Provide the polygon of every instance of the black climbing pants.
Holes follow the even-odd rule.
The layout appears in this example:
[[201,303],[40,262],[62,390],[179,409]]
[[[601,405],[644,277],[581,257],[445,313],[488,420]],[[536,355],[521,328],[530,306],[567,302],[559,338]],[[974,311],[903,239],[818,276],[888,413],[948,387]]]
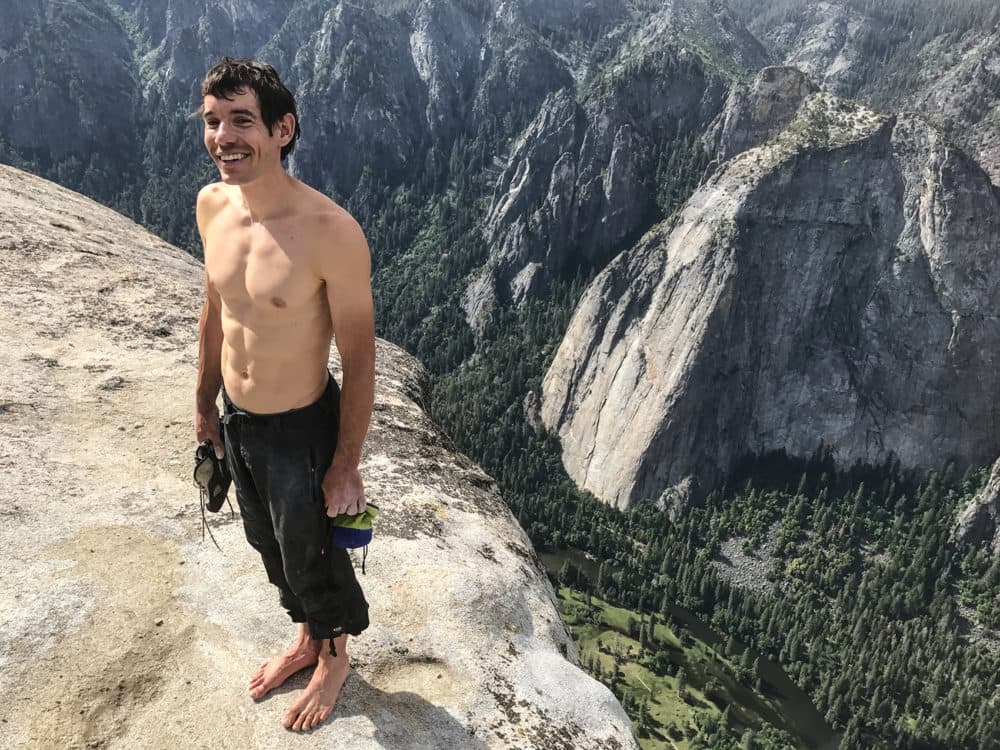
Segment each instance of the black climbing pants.
[[325,392],[314,404],[275,414],[257,414],[245,411],[233,403],[223,387],[223,423],[226,459],[233,478],[247,541],[260,553],[269,581],[279,589],[281,602],[295,623],[307,623],[312,639],[329,639],[344,633],[357,635],[368,626],[368,607],[347,551],[330,545],[322,482],[334,454],[339,423],[339,387],[331,374]]

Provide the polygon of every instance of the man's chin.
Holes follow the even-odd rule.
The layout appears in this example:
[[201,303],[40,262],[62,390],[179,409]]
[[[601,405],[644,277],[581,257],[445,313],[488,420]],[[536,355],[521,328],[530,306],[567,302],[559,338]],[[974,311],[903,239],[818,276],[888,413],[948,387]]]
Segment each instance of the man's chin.
[[244,175],[228,173],[220,168],[219,173],[221,182],[228,185],[243,185],[250,181],[248,177]]

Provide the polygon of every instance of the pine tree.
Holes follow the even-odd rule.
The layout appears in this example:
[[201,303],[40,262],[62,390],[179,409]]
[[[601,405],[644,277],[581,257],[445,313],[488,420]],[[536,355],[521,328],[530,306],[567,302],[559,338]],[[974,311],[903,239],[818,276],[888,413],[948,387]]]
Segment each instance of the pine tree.
[[861,750],[861,736],[859,720],[856,716],[852,716],[848,722],[839,745],[839,750]]
[[571,586],[571,566],[568,559],[563,562],[563,563],[559,571],[557,579],[561,586]]

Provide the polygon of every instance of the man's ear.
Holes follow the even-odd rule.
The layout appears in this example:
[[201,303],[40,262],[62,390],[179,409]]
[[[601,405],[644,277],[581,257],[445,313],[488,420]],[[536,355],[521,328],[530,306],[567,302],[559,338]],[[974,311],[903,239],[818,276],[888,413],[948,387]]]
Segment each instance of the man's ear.
[[295,116],[291,113],[287,113],[278,120],[278,134],[282,141],[282,145],[286,145],[291,141],[294,136],[296,125],[296,121]]

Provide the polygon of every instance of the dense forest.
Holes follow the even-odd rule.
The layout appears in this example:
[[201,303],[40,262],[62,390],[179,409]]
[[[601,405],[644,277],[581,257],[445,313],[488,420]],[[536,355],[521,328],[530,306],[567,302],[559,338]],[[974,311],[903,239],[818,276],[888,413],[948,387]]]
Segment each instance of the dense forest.
[[[955,479],[948,468],[921,481],[892,466],[838,473],[820,456],[806,462],[776,456],[750,463],[746,484],[713,492],[703,508],[685,510],[674,520],[645,505],[625,514],[585,498],[521,496],[519,514],[537,545],[583,549],[603,562],[595,582],[571,572],[571,584],[640,611],[666,614],[674,601],[695,612],[719,630],[777,660],[814,701],[830,725],[843,730],[842,748],[1000,748],[1000,725],[994,703],[1000,663],[1000,641],[969,637],[971,622],[999,625],[1000,562],[981,552],[961,552],[948,543],[948,528],[956,509],[985,482],[984,470]],[[722,543],[738,539],[743,553],[766,562],[769,589],[763,593],[730,584],[718,562]]]

